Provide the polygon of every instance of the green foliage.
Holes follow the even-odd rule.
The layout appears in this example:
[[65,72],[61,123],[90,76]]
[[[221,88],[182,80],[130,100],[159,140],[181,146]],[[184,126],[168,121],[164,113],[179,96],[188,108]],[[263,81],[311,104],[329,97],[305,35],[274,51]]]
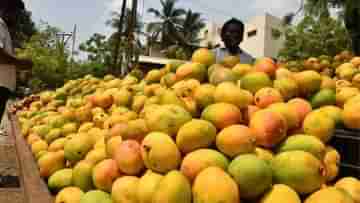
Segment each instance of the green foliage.
[[89,62],[95,64],[102,64],[106,66],[110,66],[111,64],[111,56],[112,52],[111,48],[111,44],[105,36],[101,34],[96,33],[92,36],[91,36],[89,40],[88,40],[84,43],[80,44],[79,49],[87,53],[88,59]]
[[162,8],[158,10],[159,9],[152,8],[148,9],[149,13],[154,15],[154,17],[158,19],[158,21],[150,23],[149,26],[154,30],[150,30],[150,32],[155,32],[161,33],[161,41],[164,48],[165,48],[174,44],[176,44],[176,40],[175,36],[180,32],[176,29],[179,24],[180,26],[183,21],[183,17],[185,13],[186,13],[184,9],[178,8],[177,9],[176,4],[178,0],[160,0],[160,1]]
[[12,30],[10,27],[10,32],[11,34],[14,47],[22,47],[24,43],[28,41],[31,37],[31,36],[35,34],[37,30],[36,29],[35,24],[32,20],[31,16],[31,12],[24,10],[20,10],[17,14],[17,19],[16,24],[13,28]]
[[287,26],[280,36],[285,36],[285,40],[284,47],[280,51],[279,58],[283,60],[290,60],[305,59],[311,57],[317,57],[323,55],[334,56],[344,50],[348,50],[351,46],[350,39],[346,30],[342,22],[333,18],[329,17],[315,18],[310,16],[306,16],[300,23],[295,26]]
[[102,76],[106,74],[106,69],[102,60],[103,54],[101,50],[93,51],[97,49],[92,47],[92,43],[88,46],[86,48],[90,53],[92,60],[81,62],[70,61],[69,52],[64,45],[57,40],[56,34],[61,30],[46,24],[34,35],[33,35],[29,41],[25,43],[22,49],[18,49],[16,50],[18,58],[24,58],[31,59],[34,64],[29,81],[27,82],[33,91],[37,91],[44,88],[54,88],[62,86],[65,81],[82,77],[88,74],[92,74],[96,76]]
[[34,64],[32,71],[32,75],[36,78],[39,79],[45,83],[50,87],[56,87],[62,85],[67,72],[66,68],[68,64],[68,54],[65,50],[63,46],[56,40],[56,33],[59,32],[59,29],[52,27],[46,24],[45,27],[39,31],[39,32],[32,36],[30,40],[24,44],[24,49],[17,49],[17,54],[19,58],[27,58],[32,60]]

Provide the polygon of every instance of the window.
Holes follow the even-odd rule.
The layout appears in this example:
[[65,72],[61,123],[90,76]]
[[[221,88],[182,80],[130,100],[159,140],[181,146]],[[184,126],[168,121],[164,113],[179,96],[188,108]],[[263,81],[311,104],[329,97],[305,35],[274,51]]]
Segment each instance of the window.
[[257,35],[257,30],[252,30],[254,31],[249,31],[247,34],[249,38]]

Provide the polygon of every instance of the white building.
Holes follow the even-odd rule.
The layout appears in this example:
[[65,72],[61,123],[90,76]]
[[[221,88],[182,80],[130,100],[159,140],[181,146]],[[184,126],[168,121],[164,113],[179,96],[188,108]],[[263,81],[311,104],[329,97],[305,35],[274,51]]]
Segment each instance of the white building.
[[[266,13],[265,15],[261,16],[257,16],[251,19],[247,22],[245,22],[245,27],[244,40],[241,44],[241,48],[255,57],[277,57],[278,53],[281,48],[283,44],[284,40],[283,38],[275,39],[273,36],[273,30],[282,30],[282,23],[281,19],[273,16]],[[220,36],[221,29],[222,25],[219,25],[213,22],[208,22],[206,26],[203,30],[200,35],[201,40],[201,46],[216,45],[223,46]]]

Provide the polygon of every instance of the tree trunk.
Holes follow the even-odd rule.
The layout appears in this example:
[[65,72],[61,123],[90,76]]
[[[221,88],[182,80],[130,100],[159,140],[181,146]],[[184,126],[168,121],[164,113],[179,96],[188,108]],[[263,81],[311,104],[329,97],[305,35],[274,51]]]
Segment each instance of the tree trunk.
[[120,50],[120,46],[122,38],[122,33],[124,21],[125,15],[126,10],[127,0],[124,0],[123,3],[122,7],[120,20],[118,30],[118,35],[116,43],[113,58],[114,56],[113,63],[113,64],[111,68],[111,72],[116,74],[116,76],[119,72],[119,68],[118,65],[120,64],[121,67],[122,63],[122,57],[120,58],[120,62],[118,63],[119,54]]
[[355,55],[360,56],[360,6],[354,1],[347,1],[346,5],[345,6],[345,24],[348,31],[351,37],[352,43],[353,51]]

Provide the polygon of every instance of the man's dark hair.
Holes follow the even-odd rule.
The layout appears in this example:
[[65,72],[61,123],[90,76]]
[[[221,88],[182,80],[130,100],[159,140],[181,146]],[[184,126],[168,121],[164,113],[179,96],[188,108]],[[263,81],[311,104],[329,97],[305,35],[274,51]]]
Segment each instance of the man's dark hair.
[[25,6],[23,0],[1,0],[4,1],[4,2],[0,4],[0,10],[5,10],[11,12],[13,12],[23,10],[25,9]]
[[230,19],[229,21],[225,22],[225,23],[222,28],[221,32],[222,36],[226,30],[230,25],[234,25],[238,26],[242,34],[244,33],[245,27],[244,23],[241,21],[235,18]]

